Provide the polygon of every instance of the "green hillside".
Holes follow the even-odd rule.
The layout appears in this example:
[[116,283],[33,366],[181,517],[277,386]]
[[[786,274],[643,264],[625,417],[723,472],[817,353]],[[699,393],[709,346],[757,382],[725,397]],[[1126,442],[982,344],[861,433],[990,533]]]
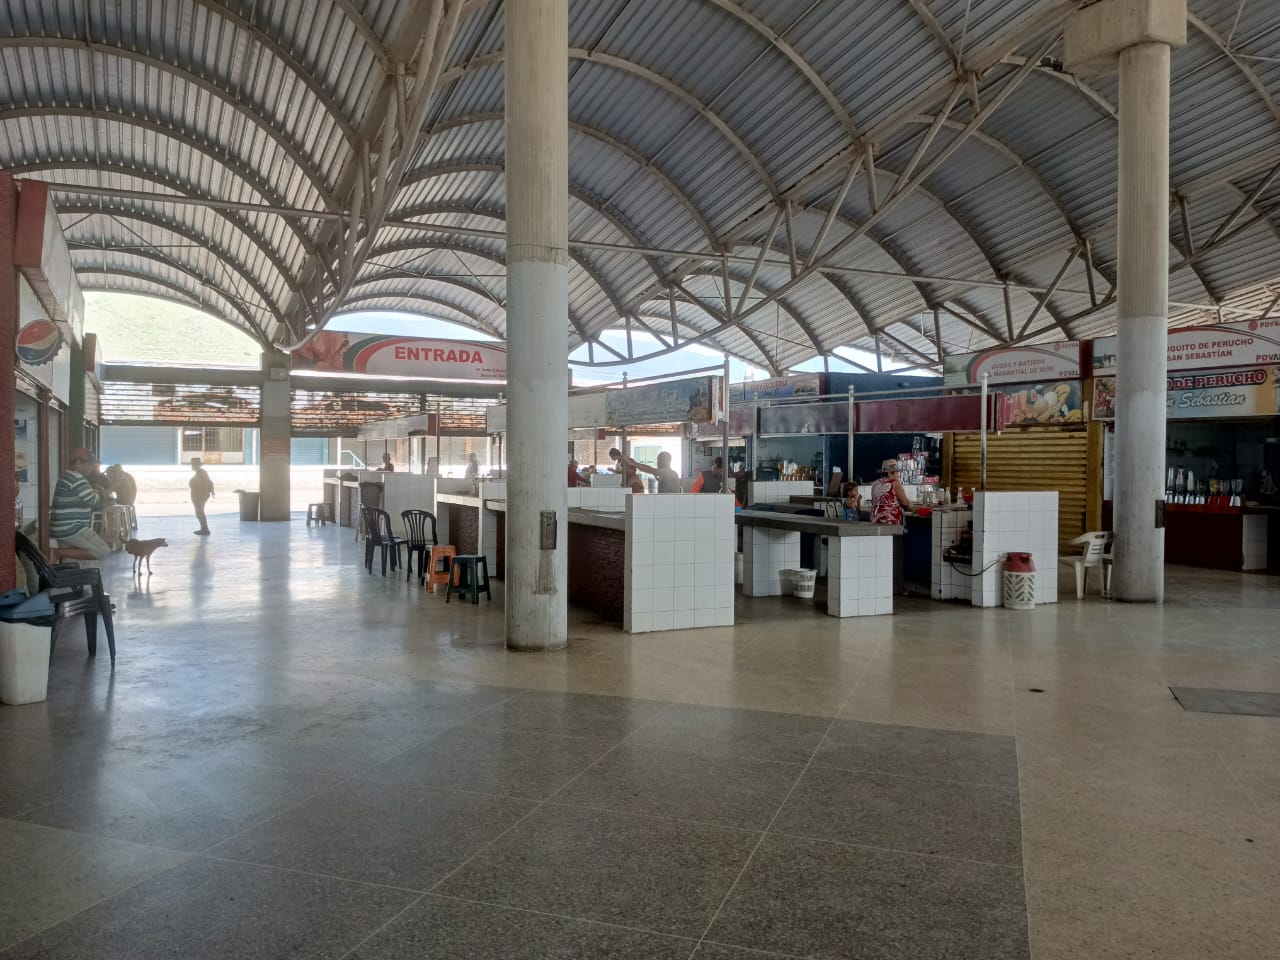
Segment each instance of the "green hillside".
[[130,294],[87,292],[85,296],[85,333],[97,333],[102,358],[109,362],[144,362],[259,367],[261,348],[252,338],[223,321],[202,312],[163,300]]

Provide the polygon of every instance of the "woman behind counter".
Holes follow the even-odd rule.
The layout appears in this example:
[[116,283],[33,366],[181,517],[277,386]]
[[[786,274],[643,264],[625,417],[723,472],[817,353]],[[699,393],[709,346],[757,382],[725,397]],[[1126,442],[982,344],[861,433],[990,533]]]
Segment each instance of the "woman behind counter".
[[[871,486],[871,522],[886,525],[903,525],[903,511],[912,505],[899,478],[897,460],[887,459],[881,463],[880,472],[883,476]],[[900,536],[894,538],[893,563],[894,594],[904,596],[903,571],[904,545]],[[906,531],[904,525],[903,536]]]

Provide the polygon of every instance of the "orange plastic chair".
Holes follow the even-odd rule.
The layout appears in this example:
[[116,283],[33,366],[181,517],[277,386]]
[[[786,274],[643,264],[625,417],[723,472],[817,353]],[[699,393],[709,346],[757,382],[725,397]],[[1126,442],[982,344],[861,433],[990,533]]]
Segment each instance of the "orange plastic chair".
[[450,545],[431,547],[426,572],[426,585],[428,592],[434,593],[436,585],[447,586],[450,580],[452,569],[452,560],[457,554],[457,547]]

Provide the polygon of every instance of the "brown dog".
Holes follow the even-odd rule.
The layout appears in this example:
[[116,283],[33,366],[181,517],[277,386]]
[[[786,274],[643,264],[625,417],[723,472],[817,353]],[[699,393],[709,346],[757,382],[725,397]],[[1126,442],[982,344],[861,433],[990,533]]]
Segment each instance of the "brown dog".
[[164,538],[156,538],[147,540],[130,539],[124,544],[124,548],[127,553],[134,557],[133,565],[134,573],[140,576],[143,561],[145,558],[148,574],[151,574],[150,559],[157,548],[169,546]]

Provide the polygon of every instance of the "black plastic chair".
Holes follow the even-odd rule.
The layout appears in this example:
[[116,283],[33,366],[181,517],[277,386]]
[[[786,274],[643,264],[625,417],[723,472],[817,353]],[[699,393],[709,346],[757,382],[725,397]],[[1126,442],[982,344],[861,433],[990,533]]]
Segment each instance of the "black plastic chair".
[[354,539],[358,542],[361,537],[368,535],[368,528],[364,520],[364,508],[369,507],[378,508],[382,507],[384,490],[383,484],[379,482],[366,480],[359,483],[357,490],[353,495],[359,507],[358,521],[354,524],[356,531]]
[[397,570],[400,562],[400,548],[404,545],[404,541],[395,536],[391,528],[390,516],[386,511],[376,507],[362,507],[362,514],[367,532],[365,544],[365,567],[372,575],[373,555],[375,548],[381,551],[382,576],[386,576],[388,567],[388,551],[391,556],[391,570]]
[[403,510],[401,514],[407,536],[404,541],[406,548],[406,581],[411,578],[413,570],[413,556],[418,556],[418,568],[420,584],[425,582],[426,566],[431,547],[438,546],[436,518],[431,512],[419,509]]
[[101,571],[94,567],[82,567],[74,563],[51,564],[37,546],[21,532],[15,532],[15,551],[31,563],[37,572],[39,589],[48,591],[55,608],[55,616],[51,626],[51,656],[63,622],[78,616],[83,616],[89,657],[95,657],[97,648],[97,620],[100,615],[104,624],[112,665],[116,659],[116,653],[111,601],[102,584]]

